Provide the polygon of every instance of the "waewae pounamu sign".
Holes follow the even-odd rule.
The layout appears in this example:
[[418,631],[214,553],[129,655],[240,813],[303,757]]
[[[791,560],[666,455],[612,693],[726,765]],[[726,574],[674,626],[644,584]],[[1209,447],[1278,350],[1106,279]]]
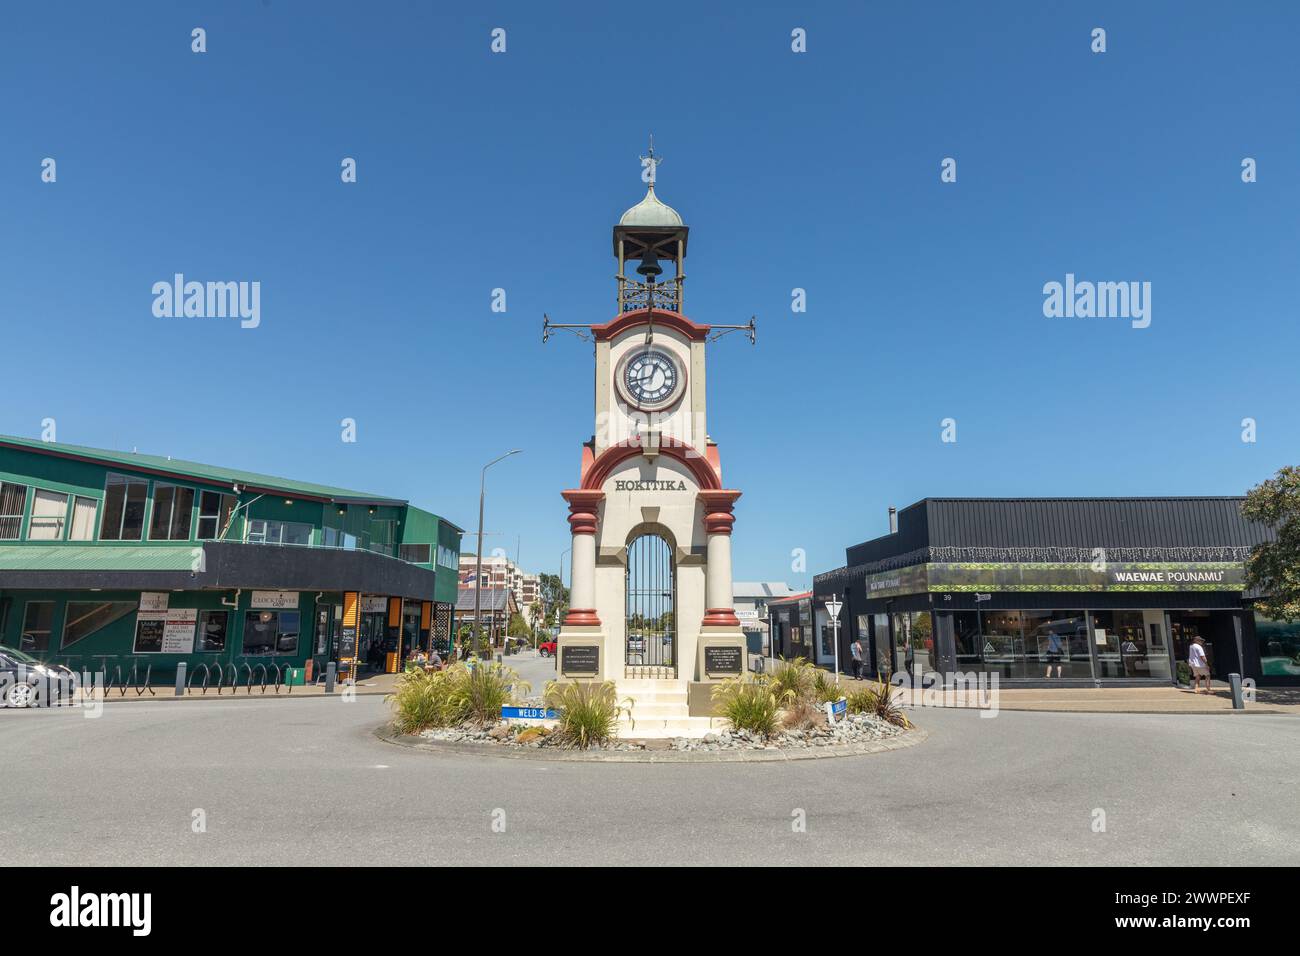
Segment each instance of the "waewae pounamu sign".
[[707,676],[726,675],[740,675],[743,670],[743,659],[742,648],[736,644],[724,645],[710,645],[706,644],[704,648],[704,668]]
[[866,575],[867,597],[883,597],[926,592],[1051,592],[1060,591],[1133,592],[1176,591],[1244,591],[1244,565],[1239,562],[1153,563],[1140,562],[1111,562],[1097,566],[1087,563],[931,563]]
[[565,644],[560,651],[560,671],[563,676],[571,676],[594,675],[599,673],[599,647],[595,645],[576,644],[572,645]]

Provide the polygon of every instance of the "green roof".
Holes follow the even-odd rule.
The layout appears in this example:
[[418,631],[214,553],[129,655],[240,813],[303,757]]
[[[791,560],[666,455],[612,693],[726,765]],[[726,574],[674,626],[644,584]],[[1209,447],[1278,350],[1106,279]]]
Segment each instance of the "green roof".
[[183,571],[191,569],[193,559],[191,548],[172,546],[132,546],[124,545],[72,546],[58,544],[49,546],[42,545],[0,546],[0,571]]
[[251,488],[289,494],[297,494],[334,501],[352,501],[369,504],[407,505],[406,500],[347,489],[293,480],[251,472],[180,460],[162,456],[122,452],[9,436],[0,435],[0,447],[8,446],[56,456],[85,459],[117,466],[163,472],[171,476],[228,486],[236,483]]

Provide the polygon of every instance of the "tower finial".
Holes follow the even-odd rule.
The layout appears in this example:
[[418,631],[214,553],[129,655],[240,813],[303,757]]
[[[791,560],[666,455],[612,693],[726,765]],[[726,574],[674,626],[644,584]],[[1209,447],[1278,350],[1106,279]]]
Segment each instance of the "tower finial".
[[655,185],[658,165],[663,161],[662,157],[655,156],[653,133],[650,133],[648,155],[640,157],[642,168],[642,180],[648,184],[652,190]]

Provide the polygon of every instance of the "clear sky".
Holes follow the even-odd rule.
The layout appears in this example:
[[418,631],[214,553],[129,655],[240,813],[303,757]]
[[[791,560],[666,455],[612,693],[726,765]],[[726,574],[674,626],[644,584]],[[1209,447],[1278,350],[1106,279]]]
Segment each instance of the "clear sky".
[[[580,444],[592,432],[591,346],[568,337],[540,343],[541,316],[584,324],[613,317],[611,226],[643,193],[638,159],[652,130],[663,161],[658,191],[692,226],[686,310],[699,322],[760,324],[756,348],[734,335],[710,347],[710,431],[721,446],[726,484],[743,490],[734,537],[736,579],[801,583],[844,562],[844,547],[884,532],[887,508],[928,496],[1237,495],[1299,456],[1297,256],[1300,251],[1300,6],[1288,3],[566,4],[236,1],[6,5],[0,21],[0,319],[3,323],[0,432],[36,437],[49,417],[65,442],[164,454],[407,497],[473,530],[481,464],[514,446],[525,451],[489,472],[487,539],[533,570],[555,570],[569,539],[560,489],[576,484]],[[191,279],[261,282],[261,321],[154,317],[152,285],[179,272]],[[1043,285],[1070,274],[1087,281],[1151,282],[1151,326],[1136,330],[1127,318],[1045,318]],[[358,182],[341,183],[342,158],[357,159]],[[192,28],[207,29],[207,53],[191,53]],[[357,420],[357,443],[341,442],[341,419]],[[1242,183],[1242,158],[1256,159],[1258,182]],[[806,289],[807,312],[791,312],[791,289]],[[489,310],[495,287],[507,290],[507,313]],[[506,29],[506,53],[489,51],[494,27]],[[57,160],[57,182],[41,182],[43,158]],[[1106,53],[1091,52],[1093,27],[1106,29]],[[957,182],[940,182],[945,157],[957,160]],[[807,30],[807,53],[791,52],[794,28]],[[1245,417],[1257,420],[1257,442],[1241,441]],[[807,573],[791,571],[793,549],[807,552]],[[956,419],[956,443],[941,441],[944,418]]]

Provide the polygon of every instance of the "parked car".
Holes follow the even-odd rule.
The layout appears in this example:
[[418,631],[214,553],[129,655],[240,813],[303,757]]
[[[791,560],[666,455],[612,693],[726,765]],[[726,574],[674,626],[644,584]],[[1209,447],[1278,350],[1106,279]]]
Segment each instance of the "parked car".
[[49,681],[49,693],[62,693],[65,686],[70,687],[75,676],[71,670],[60,665],[47,665],[23,651],[0,644],[0,707],[27,708],[38,700],[38,688],[43,681]]
[[543,641],[538,646],[539,655],[545,658],[555,656],[557,649],[557,640]]

